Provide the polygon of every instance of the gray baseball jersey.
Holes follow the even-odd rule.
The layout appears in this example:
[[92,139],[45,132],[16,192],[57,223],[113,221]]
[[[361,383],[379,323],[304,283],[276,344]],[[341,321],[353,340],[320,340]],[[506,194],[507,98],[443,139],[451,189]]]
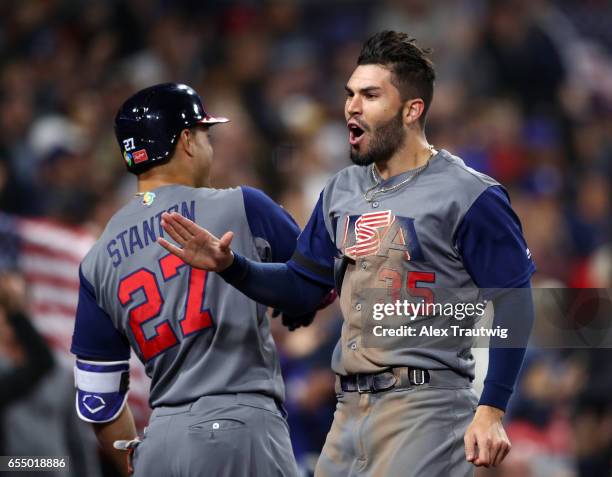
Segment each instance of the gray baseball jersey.
[[372,167],[351,166],[341,171],[328,182],[309,222],[298,241],[298,248],[288,265],[298,272],[321,283],[333,286],[333,269],[342,254],[353,258],[342,271],[341,304],[344,320],[341,337],[333,353],[332,366],[337,374],[374,373],[395,366],[409,366],[427,369],[453,369],[466,376],[473,376],[474,362],[470,351],[472,337],[436,337],[415,347],[410,339],[403,338],[392,340],[393,345],[381,347],[365,346],[362,309],[374,298],[370,293],[378,289],[403,290],[409,294],[427,300],[433,289],[474,289],[473,301],[477,298],[477,288],[509,288],[523,284],[533,272],[533,264],[523,238],[518,219],[511,208],[505,191],[495,180],[466,166],[461,159],[441,149],[421,171],[410,171],[383,181]]
[[[160,222],[163,211],[177,211],[219,236],[229,230],[235,232],[233,247],[237,252],[254,260],[287,260],[294,251],[298,228],[288,214],[260,191],[246,187],[221,190],[170,185],[134,198],[113,216],[100,238],[82,262],[80,295],[72,349],[73,353],[86,360],[119,361],[128,359],[130,345],[144,363],[151,380],[150,403],[152,407],[174,405],[196,401],[201,396],[231,393],[259,393],[283,401],[284,388],[276,352],[264,306],[258,305],[214,274],[190,267],[158,245],[156,239],[164,234]],[[77,363],[83,372],[97,372],[94,362]],[[92,411],[83,407],[83,413]]]

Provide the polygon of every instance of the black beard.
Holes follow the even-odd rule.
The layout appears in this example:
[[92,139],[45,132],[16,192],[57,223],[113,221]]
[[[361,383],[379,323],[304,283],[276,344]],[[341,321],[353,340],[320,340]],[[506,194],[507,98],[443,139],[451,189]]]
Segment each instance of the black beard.
[[357,165],[362,166],[366,166],[376,162],[387,162],[395,153],[399,149],[403,146],[405,138],[403,127],[402,111],[400,107],[398,114],[386,123],[372,131],[371,143],[367,152],[361,153],[351,146],[350,157],[352,162]]

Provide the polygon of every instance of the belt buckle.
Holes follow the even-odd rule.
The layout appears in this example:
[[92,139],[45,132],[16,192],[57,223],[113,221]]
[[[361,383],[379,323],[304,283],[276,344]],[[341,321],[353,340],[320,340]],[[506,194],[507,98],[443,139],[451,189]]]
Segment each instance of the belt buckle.
[[[356,376],[357,391],[361,394],[364,393],[371,393],[371,386],[368,385],[368,375],[358,374]],[[363,384],[363,389],[362,387]]]
[[[425,384],[425,371],[421,369],[411,369],[413,382],[416,385],[421,385]],[[417,373],[421,374],[420,375],[420,379],[417,379]]]
[[[386,391],[395,387],[398,382],[398,379],[392,371],[387,371],[379,374],[380,378],[384,380],[382,385],[378,385],[375,376],[373,379],[373,387],[375,392],[382,391]],[[389,381],[385,383],[385,382],[388,378]]]

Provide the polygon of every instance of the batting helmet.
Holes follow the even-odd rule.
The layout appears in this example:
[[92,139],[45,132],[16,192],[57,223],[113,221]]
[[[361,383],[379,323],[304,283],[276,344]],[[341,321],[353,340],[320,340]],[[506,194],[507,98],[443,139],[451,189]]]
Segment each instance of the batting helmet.
[[184,84],[166,83],[149,87],[138,92],[125,101],[117,113],[115,120],[115,133],[129,172],[137,174],[170,158],[181,131],[199,124],[214,124],[227,122],[228,118],[211,116],[205,112],[201,99],[194,89]]

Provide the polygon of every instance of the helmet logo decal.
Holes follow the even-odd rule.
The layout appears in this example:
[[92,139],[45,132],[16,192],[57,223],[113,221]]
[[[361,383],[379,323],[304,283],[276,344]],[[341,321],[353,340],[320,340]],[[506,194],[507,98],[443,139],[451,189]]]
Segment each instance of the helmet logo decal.
[[135,149],[134,138],[132,137],[124,140],[123,141],[124,149],[126,152],[131,151]]
[[133,165],[133,159],[132,154],[128,152],[124,152],[123,157],[124,155],[124,159],[127,165],[130,167]]
[[144,162],[148,160],[148,156],[146,151],[145,149],[141,149],[136,151],[132,154],[134,161],[134,163],[137,164]]

